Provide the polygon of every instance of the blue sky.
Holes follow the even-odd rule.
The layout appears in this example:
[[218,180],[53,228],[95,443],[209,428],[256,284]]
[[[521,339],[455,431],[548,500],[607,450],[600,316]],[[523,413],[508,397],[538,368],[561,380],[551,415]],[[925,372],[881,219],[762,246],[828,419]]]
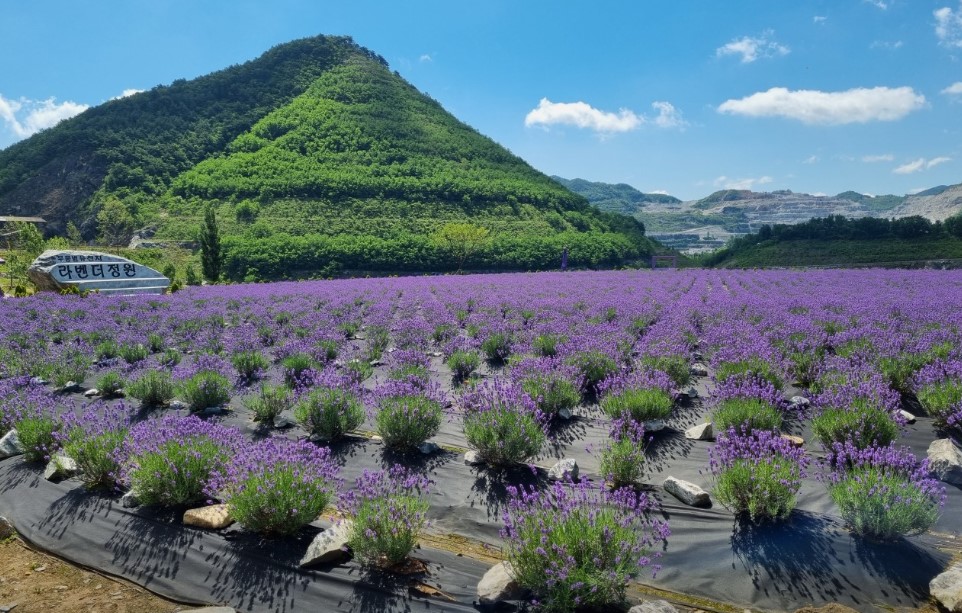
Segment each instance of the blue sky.
[[0,0],[0,148],[108,98],[209,72],[255,58],[273,45],[316,34],[345,34],[384,57],[395,70],[458,117],[549,174],[629,184],[645,191],[664,191],[687,200],[724,188],[782,189],[831,194],[850,189],[871,194],[911,192],[936,185],[962,182],[962,0],[847,0],[710,2],[706,0],[553,2],[539,0],[409,1],[230,0]]

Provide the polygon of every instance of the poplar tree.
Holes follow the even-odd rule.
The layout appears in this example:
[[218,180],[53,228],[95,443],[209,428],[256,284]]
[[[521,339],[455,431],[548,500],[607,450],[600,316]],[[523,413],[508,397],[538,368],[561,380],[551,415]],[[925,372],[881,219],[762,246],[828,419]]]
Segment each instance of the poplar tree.
[[201,252],[202,275],[210,282],[216,282],[220,277],[222,265],[222,259],[221,246],[215,210],[213,206],[208,206],[205,211],[204,223],[201,228],[199,239]]

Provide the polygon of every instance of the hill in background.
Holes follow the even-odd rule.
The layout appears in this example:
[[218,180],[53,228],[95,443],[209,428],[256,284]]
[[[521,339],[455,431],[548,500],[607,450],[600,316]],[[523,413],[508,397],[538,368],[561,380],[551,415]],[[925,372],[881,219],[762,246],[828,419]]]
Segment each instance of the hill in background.
[[73,222],[87,240],[106,233],[104,227],[125,219],[130,227],[147,227],[154,240],[193,240],[206,207],[215,206],[225,237],[228,277],[259,279],[335,272],[339,269],[387,271],[455,269],[454,245],[442,239],[444,226],[462,224],[489,229],[490,237],[464,262],[468,268],[535,269],[556,266],[563,248],[568,247],[571,265],[616,265],[645,256],[653,247],[633,218],[601,211],[456,118],[390,70],[383,59],[346,38],[320,36],[275,47],[256,60],[189,81],[182,80],[94,108],[0,152],[0,214],[37,215],[47,218],[49,231],[61,233]]

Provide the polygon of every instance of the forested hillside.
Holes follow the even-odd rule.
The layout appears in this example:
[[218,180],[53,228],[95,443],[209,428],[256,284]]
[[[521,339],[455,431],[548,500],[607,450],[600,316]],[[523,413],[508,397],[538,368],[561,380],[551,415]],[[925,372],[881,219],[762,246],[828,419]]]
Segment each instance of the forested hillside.
[[[257,279],[330,273],[341,269],[383,271],[450,270],[458,268],[533,269],[557,266],[562,249],[568,246],[571,265],[611,266],[643,257],[652,249],[641,225],[626,216],[602,212],[443,110],[441,106],[390,71],[383,59],[343,37],[316,37],[278,46],[256,60],[190,81],[180,81],[98,107],[0,152],[0,213],[43,215],[54,233],[65,233],[69,221],[78,226],[85,239],[119,240],[141,227],[150,227],[158,239],[193,240],[206,207],[214,207],[225,238],[227,276],[236,279]],[[466,255],[445,227],[482,229],[483,239]]]

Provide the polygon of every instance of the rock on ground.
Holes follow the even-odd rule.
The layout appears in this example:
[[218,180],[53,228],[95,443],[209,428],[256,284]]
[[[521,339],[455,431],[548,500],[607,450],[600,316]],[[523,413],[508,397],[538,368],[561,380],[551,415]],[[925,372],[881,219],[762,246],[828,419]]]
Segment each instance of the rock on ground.
[[484,460],[482,459],[481,454],[477,451],[472,450],[468,451],[464,454],[464,465],[474,466],[483,464]]
[[547,478],[551,481],[577,480],[579,475],[579,468],[575,459],[571,458],[567,458],[561,460],[549,469]]
[[16,533],[15,528],[12,523],[4,517],[0,516],[0,540],[8,538]]
[[790,406],[797,408],[800,407],[808,407],[810,404],[810,400],[802,396],[792,396],[789,401]]
[[646,601],[629,609],[628,613],[678,613],[678,609],[667,601],[661,600],[656,601]]
[[705,440],[709,441],[714,439],[712,422],[705,423],[699,424],[690,428],[685,431],[685,438],[695,440]]
[[479,602],[483,605],[489,605],[508,600],[518,599],[521,595],[521,589],[512,576],[512,570],[509,562],[501,562],[488,570],[478,584],[477,591]]
[[119,502],[123,508],[135,508],[141,505],[136,495],[133,491],[129,491],[124,493]]
[[309,545],[305,554],[299,564],[300,568],[339,561],[347,556],[347,547],[352,528],[352,522],[346,520],[335,524],[317,535]]
[[644,422],[643,425],[645,432],[657,432],[664,429],[667,425],[665,420],[660,419],[657,419]]
[[962,453],[950,438],[934,440],[927,450],[930,469],[933,475],[941,481],[955,485],[962,485]]
[[183,522],[186,525],[202,528],[216,530],[225,528],[233,524],[235,520],[230,515],[228,506],[224,504],[217,504],[204,507],[188,510],[184,513]]
[[685,504],[694,507],[707,507],[711,506],[711,502],[709,494],[698,485],[669,476],[665,480],[663,484],[664,489]]
[[6,459],[10,457],[21,455],[25,453],[25,449],[20,441],[16,430],[12,429],[0,439],[0,460]]
[[802,437],[793,435],[783,434],[779,437],[787,441],[793,446],[799,448],[803,446],[805,441]]
[[836,603],[832,603],[821,607],[804,607],[796,610],[795,613],[858,613],[858,611],[847,606]]
[[708,376],[708,369],[704,364],[700,363],[694,363],[690,368],[690,374],[694,376]]
[[231,607],[221,606],[215,606],[213,607],[207,607],[185,610],[181,611],[181,613],[238,613],[235,609]]
[[75,460],[63,454],[55,454],[48,463],[45,469],[43,476],[47,481],[57,481],[75,476],[79,472],[79,468]]
[[944,572],[937,576],[931,581],[929,586],[931,595],[938,600],[943,607],[952,613],[962,613],[962,562],[951,567]]

